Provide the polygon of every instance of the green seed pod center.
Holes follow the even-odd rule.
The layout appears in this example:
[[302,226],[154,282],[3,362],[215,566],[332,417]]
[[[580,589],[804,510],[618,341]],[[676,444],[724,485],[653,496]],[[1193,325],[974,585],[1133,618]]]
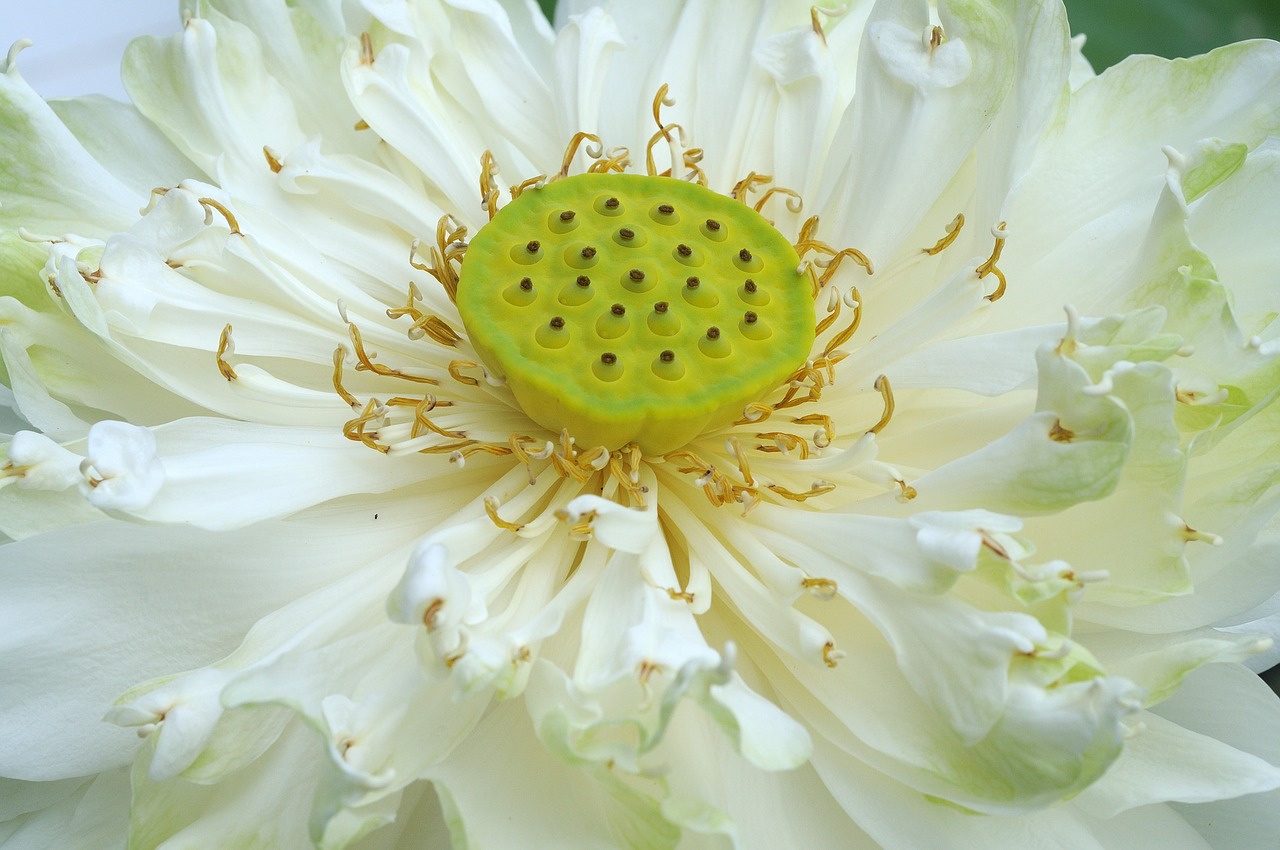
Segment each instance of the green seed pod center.
[[504,378],[528,416],[556,433],[566,428],[580,446],[616,449],[635,442],[646,455],[659,455],[678,449],[705,431],[740,419],[744,408],[774,390],[807,360],[815,338],[810,283],[791,244],[751,207],[692,183],[669,178],[624,174],[582,174],[523,192],[478,233],[467,249],[457,293],[457,305],[472,344],[492,371]]

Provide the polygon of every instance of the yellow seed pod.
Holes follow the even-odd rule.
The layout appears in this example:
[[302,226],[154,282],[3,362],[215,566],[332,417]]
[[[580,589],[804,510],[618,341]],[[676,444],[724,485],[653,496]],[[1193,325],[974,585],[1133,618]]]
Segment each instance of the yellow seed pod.
[[727,425],[788,378],[809,356],[815,337],[810,285],[792,245],[752,208],[688,181],[630,174],[583,174],[524,191],[475,236],[468,247],[457,290],[457,305],[472,344],[493,373],[504,378],[528,416],[551,431],[568,430],[580,446],[616,449],[635,442],[647,456],[673,451],[709,429]]

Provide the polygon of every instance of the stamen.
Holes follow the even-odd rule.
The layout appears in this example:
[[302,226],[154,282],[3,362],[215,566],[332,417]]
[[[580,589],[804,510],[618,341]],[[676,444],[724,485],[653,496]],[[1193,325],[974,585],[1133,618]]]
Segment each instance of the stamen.
[[342,373],[347,351],[344,346],[338,345],[334,352],[333,361],[334,365],[333,376],[333,385],[335,390],[344,401],[354,410],[359,410],[362,406],[358,399],[345,389],[342,383]]
[[1000,257],[1007,239],[1006,222],[1002,221],[997,227],[992,229],[992,233],[995,238],[995,243],[991,257],[975,270],[980,281],[989,274],[994,274],[999,282],[997,288],[991,293],[983,297],[993,303],[1002,297],[1008,284],[1004,274],[996,265]]
[[510,197],[513,201],[517,199],[522,195],[524,191],[534,188],[538,188],[544,185],[547,181],[546,175],[540,175],[526,180],[515,186],[510,187],[509,192]]
[[791,213],[798,214],[803,210],[803,200],[798,192],[784,187],[772,186],[766,190],[754,206],[755,211],[760,212],[770,199],[776,195],[782,195],[787,197],[786,206]]
[[925,254],[932,255],[936,255],[951,245],[957,238],[965,222],[965,218],[963,213],[959,213],[945,228],[945,235],[941,238],[930,248],[922,249]]
[[429,384],[438,384],[437,380],[429,377],[406,374],[400,370],[391,368],[374,362],[364,347],[362,337],[358,327],[353,323],[348,323],[349,332],[358,362],[356,367],[356,371],[370,371],[381,376],[399,378],[416,383]]
[[868,275],[872,275],[874,271],[871,261],[859,250],[852,248],[846,248],[837,252],[829,258],[820,259],[816,261],[817,265],[822,266],[825,270],[819,280],[819,287],[825,287],[835,274],[844,259],[848,258],[854,260],[858,265],[862,266]]
[[1197,530],[1184,523],[1181,532],[1182,539],[1186,542],[1200,542],[1207,543],[1214,546],[1219,546],[1224,542],[1221,536],[1214,534]]
[[269,147],[264,145],[262,149],[263,153],[272,172],[277,174],[282,170],[283,166],[282,162],[275,156]]
[[[589,142],[585,152],[590,158],[598,160],[604,151],[601,139],[595,134],[580,131],[574,134],[566,148],[562,161],[561,169],[552,179],[553,181],[567,177],[573,160],[584,141]],[[613,151],[621,150],[626,154],[626,148],[618,149]]]
[[814,443],[819,448],[824,448],[830,445],[835,439],[835,430],[833,421],[830,416],[822,414],[810,414],[805,416],[791,419],[793,423],[803,425],[819,425],[822,429],[814,434]]
[[755,486],[756,484],[751,472],[748,460],[745,453],[736,437],[732,437],[727,440],[727,446],[736,459],[740,475],[745,483],[750,486]]
[[361,33],[359,38],[361,51],[360,62],[364,65],[369,66],[373,65],[375,58],[370,32],[365,31]]
[[232,336],[232,326],[229,322],[221,332],[215,360],[219,371],[228,382],[237,379],[237,374],[226,359],[235,352]]
[[1074,432],[1062,426],[1060,419],[1055,421],[1049,432],[1049,438],[1055,442],[1064,443],[1069,443],[1073,441],[1076,436]]
[[498,513],[499,502],[494,496],[489,496],[484,499],[484,505],[486,513],[489,518],[494,525],[501,529],[517,533],[524,529],[524,524],[511,522],[501,518]]
[[814,596],[825,601],[835,598],[838,591],[838,587],[837,582],[831,579],[823,578],[804,578],[801,583],[802,587],[807,590]]
[[480,382],[479,380],[470,376],[462,374],[463,369],[484,369],[479,364],[473,361],[465,360],[454,360],[449,363],[448,369],[450,376],[459,383],[469,386],[479,386]]
[[226,221],[232,235],[243,235],[236,219],[226,206],[214,199],[206,197],[202,197],[198,201],[206,210],[205,225],[211,224],[212,218],[212,212],[216,211],[222,215]]
[[884,410],[880,420],[866,433],[879,434],[887,426],[893,414],[895,407],[894,399],[889,380],[885,374],[878,376],[873,387],[880,392],[883,400]]
[[488,219],[492,221],[498,210],[497,202],[500,192],[495,178],[500,170],[491,151],[485,150],[482,155],[479,183],[481,200],[481,207],[488,213]]
[[830,339],[823,350],[824,357],[830,357],[842,345],[854,336],[860,324],[862,316],[862,300],[859,292],[856,287],[849,290],[854,304],[854,315],[849,325]]
[[819,8],[813,5],[810,10],[811,18],[811,27],[813,31],[821,40],[823,45],[827,46],[827,42],[825,34],[819,18]]
[[752,171],[744,178],[736,183],[730,194],[731,198],[747,203],[747,195],[772,181],[772,176],[760,174]]

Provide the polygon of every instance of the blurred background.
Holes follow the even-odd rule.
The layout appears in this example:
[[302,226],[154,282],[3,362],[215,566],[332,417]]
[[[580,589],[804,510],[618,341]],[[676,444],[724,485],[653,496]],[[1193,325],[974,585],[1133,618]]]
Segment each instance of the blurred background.
[[[21,57],[22,74],[45,97],[69,96],[94,91],[124,99],[123,90],[118,81],[119,58],[129,40],[139,34],[166,34],[174,31],[179,9],[193,0],[130,0],[126,3],[112,3],[99,0],[46,0],[40,3],[0,0],[0,51],[21,38],[31,38],[36,44]],[[1074,32],[1088,35],[1084,52],[1098,71],[1133,53],[1151,53],[1168,57],[1191,56],[1234,41],[1260,37],[1280,39],[1280,0],[1065,0]],[[538,0],[549,16],[553,14],[556,0]]]

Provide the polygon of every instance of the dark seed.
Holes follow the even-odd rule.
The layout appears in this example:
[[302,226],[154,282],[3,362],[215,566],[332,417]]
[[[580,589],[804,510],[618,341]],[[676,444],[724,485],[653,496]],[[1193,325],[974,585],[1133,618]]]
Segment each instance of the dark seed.
[[531,254],[537,253],[541,247],[540,242],[536,240],[532,240],[527,243],[526,248],[527,252]]
[[619,303],[615,303],[611,308],[611,313],[616,316],[623,316],[625,313],[625,307]]
[[582,258],[586,259],[590,259],[594,257],[597,252],[595,248],[590,246],[586,246],[581,250],[581,254]]
[[753,311],[747,311],[744,315],[744,320],[746,324],[755,324],[758,320],[758,315]]
[[666,313],[669,308],[668,302],[662,301],[655,303],[654,308],[657,313]]
[[556,316],[551,319],[549,323],[550,327],[557,330],[561,329],[565,326],[565,321],[562,317]]
[[744,288],[746,292],[751,293],[755,293],[758,288],[756,283],[751,279],[747,279],[744,284]]
[[750,261],[752,258],[752,253],[746,248],[740,249],[739,255],[740,259],[744,261]]
[[679,244],[677,247],[677,253],[683,257],[690,257],[694,251],[686,244]]
[[559,216],[560,220],[566,222],[572,221],[576,215],[574,211],[562,211]]
[[687,288],[691,289],[695,289],[699,287],[700,283],[700,279],[695,276],[691,276],[686,280],[686,284]]
[[528,277],[524,277],[519,283],[519,288],[525,292],[532,291],[533,287],[533,281]]
[[721,224],[717,221],[713,219],[708,219],[705,224],[708,230],[715,232],[721,230]]
[[635,234],[631,229],[627,228],[621,228],[618,232],[619,236],[624,240],[630,240],[634,238]]
[[639,282],[644,280],[645,276],[644,272],[638,269],[633,269],[629,271],[629,276],[632,281]]
[[611,352],[606,352],[601,355],[601,362],[607,365],[612,365],[616,363],[617,359],[616,355]]
[[674,361],[675,357],[674,351],[668,349],[661,352],[660,357],[661,361],[668,363]]
[[719,338],[721,333],[719,327],[711,326],[707,331],[706,335],[708,339],[715,340]]
[[668,204],[663,204],[658,207],[659,213],[663,215],[672,215],[675,211],[673,206]]
[[585,275],[581,275],[576,278],[576,284],[580,287],[585,288],[589,287],[591,282],[589,277]]
[[604,202],[604,206],[609,209],[616,209],[619,205],[619,200],[615,197],[610,197]]

